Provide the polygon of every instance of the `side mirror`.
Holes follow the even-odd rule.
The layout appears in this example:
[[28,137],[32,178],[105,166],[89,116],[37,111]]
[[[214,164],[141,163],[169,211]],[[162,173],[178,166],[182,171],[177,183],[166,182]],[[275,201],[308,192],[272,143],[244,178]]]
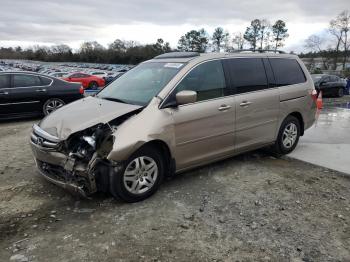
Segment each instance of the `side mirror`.
[[176,94],[176,101],[178,105],[186,104],[191,103],[193,103],[197,101],[197,92],[188,90],[183,90]]

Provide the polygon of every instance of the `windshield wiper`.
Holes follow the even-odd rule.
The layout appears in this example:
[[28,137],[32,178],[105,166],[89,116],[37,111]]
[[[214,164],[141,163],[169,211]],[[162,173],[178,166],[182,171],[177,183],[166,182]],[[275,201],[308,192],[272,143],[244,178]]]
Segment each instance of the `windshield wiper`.
[[100,98],[111,101],[115,102],[126,103],[126,104],[128,103],[120,99],[111,97],[100,97]]

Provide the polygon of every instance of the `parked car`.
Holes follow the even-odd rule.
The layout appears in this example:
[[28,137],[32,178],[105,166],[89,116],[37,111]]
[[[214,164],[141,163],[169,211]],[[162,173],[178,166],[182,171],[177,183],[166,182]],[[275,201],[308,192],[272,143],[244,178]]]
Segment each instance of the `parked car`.
[[105,82],[102,78],[83,73],[74,73],[62,79],[69,82],[77,82],[81,83],[84,88],[94,89],[94,90],[99,88],[105,86]]
[[102,78],[105,80],[105,85],[108,85],[109,84],[118,78],[125,73],[121,72],[117,72],[115,73],[107,73],[109,74],[105,77]]
[[80,84],[72,83],[68,83],[59,79],[32,72],[0,72],[0,119],[4,119],[38,115],[46,115],[67,104],[83,97],[83,93],[84,91]]
[[92,71],[94,72],[90,72],[90,76],[91,75],[98,77],[103,78],[107,76],[107,73],[99,71]]
[[54,73],[50,73],[49,75],[54,77],[61,78],[65,77],[68,73],[66,72],[52,72]]
[[40,173],[51,182],[84,195],[89,195],[97,191],[105,191],[128,202],[140,201],[152,195],[159,187],[164,177],[203,165],[241,153],[270,145],[278,154],[288,154],[296,147],[300,136],[304,135],[304,130],[312,126],[315,120],[316,104],[314,98],[314,86],[310,75],[304,65],[297,56],[284,54],[252,53],[223,54],[219,53],[201,54],[190,52],[180,52],[160,55],[149,61],[142,63],[113,82],[93,97],[85,98],[56,111],[34,126],[31,136],[31,146]]
[[346,81],[337,76],[333,75],[321,74],[311,74],[312,78],[314,82],[315,87],[318,92],[321,91],[324,96],[330,96],[343,97],[346,92]]

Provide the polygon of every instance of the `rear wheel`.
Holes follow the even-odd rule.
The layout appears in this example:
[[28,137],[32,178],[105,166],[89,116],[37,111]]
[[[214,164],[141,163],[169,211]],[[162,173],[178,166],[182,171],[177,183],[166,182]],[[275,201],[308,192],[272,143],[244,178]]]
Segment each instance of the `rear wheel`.
[[343,97],[344,95],[344,89],[342,88],[338,88],[337,93],[336,92],[337,97]]
[[51,98],[44,103],[43,107],[43,111],[44,115],[47,115],[51,113],[59,108],[60,108],[65,105],[65,102],[63,100],[56,98]]
[[151,147],[144,147],[139,150],[128,159],[122,169],[112,175],[110,181],[110,189],[113,196],[121,199],[127,202],[135,202],[143,200],[155,193],[159,187],[163,179],[164,173],[164,165],[162,157],[158,151]]
[[90,90],[91,89],[94,90],[98,89],[98,83],[94,81],[93,81],[91,82],[90,82],[88,86]]
[[288,116],[282,123],[279,132],[276,142],[275,141],[274,151],[279,154],[287,154],[293,151],[297,145],[298,143],[301,131],[301,126],[299,121],[296,117],[292,116]]

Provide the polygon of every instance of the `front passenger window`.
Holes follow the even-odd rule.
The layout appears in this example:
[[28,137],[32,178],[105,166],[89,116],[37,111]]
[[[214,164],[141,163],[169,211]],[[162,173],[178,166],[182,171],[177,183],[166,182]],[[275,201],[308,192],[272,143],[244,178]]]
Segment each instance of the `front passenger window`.
[[178,85],[175,90],[175,94],[184,90],[197,91],[197,101],[201,101],[220,97],[224,97],[224,91],[226,87],[225,79],[222,64],[220,60],[216,60],[214,61],[210,61],[199,65],[190,71],[185,77]]

